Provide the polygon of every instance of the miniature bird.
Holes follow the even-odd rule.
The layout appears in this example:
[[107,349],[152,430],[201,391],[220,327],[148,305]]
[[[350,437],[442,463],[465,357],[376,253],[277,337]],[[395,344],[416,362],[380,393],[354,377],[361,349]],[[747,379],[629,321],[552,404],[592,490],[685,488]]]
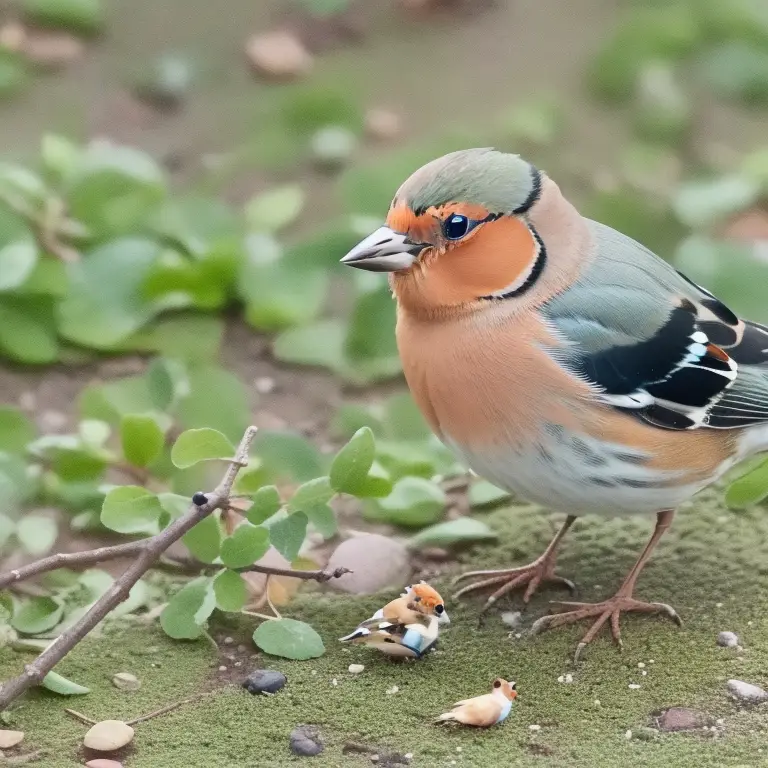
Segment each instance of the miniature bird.
[[476,472],[502,488],[569,516],[541,557],[524,567],[463,574],[480,579],[457,594],[493,586],[484,610],[512,589],[525,586],[525,603],[543,581],[573,586],[554,571],[559,542],[580,514],[656,514],[654,534],[614,597],[597,603],[562,603],[532,626],[534,633],[589,618],[595,620],[577,648],[577,656],[607,622],[619,645],[621,612],[661,613],[680,623],[677,613],[668,604],[644,602],[633,597],[637,578],[672,519],[676,508],[743,459],[768,448],[768,328],[739,318],[728,307],[634,240],[602,224],[583,218],[547,175],[518,156],[489,149],[471,149],[446,155],[417,170],[397,191],[384,225],[349,252],[341,262],[363,269],[388,273],[397,304],[397,339],[406,379],[416,402],[436,434]]
[[518,694],[515,682],[498,678],[494,681],[491,693],[460,701],[454,704],[452,710],[439,716],[435,722],[439,723],[453,721],[466,725],[478,727],[487,727],[504,721],[510,713],[513,701],[517,698]]
[[439,626],[450,623],[442,597],[429,585],[423,582],[406,588],[404,593],[380,609],[369,619],[361,623],[355,631],[339,640],[342,642],[369,645],[388,655],[407,658],[420,658],[434,647],[438,638]]

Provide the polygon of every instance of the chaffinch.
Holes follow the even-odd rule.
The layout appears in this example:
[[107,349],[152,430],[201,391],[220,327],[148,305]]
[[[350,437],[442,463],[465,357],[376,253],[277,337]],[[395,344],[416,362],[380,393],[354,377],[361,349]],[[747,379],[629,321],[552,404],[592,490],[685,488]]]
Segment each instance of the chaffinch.
[[440,626],[450,623],[443,599],[434,588],[423,582],[407,587],[404,593],[374,613],[372,617],[361,623],[355,631],[344,637],[340,638],[341,642],[368,645],[388,655],[405,658],[420,658],[436,645]]
[[525,603],[543,581],[571,585],[554,571],[559,541],[578,516],[588,513],[611,515],[646,513],[658,516],[654,534],[614,597],[598,603],[563,603],[533,625],[534,633],[590,617],[595,620],[577,648],[577,657],[607,621],[620,644],[619,616],[626,611],[665,615],[681,623],[672,606],[634,599],[635,582],[679,506],[749,455],[768,449],[768,328],[739,318],[723,303],[634,240],[602,224],[583,218],[547,175],[518,156],[489,149],[471,149],[446,155],[417,170],[396,193],[385,224],[341,259],[348,266],[388,273],[397,304],[397,340],[406,378],[416,402],[437,435],[478,474],[514,493],[569,516],[541,557],[524,567],[463,574],[480,579],[458,593],[494,586],[486,608],[512,589],[525,586]]
[[515,682],[498,678],[494,680],[491,693],[460,701],[454,704],[452,710],[439,716],[435,722],[440,723],[454,721],[466,725],[478,727],[487,727],[504,721],[510,713],[513,701],[517,698],[518,694]]

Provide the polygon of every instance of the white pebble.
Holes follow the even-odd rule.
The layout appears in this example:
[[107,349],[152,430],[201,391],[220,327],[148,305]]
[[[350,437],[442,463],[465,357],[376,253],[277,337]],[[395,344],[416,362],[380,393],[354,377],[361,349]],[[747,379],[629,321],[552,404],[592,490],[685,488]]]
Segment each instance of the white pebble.
[[565,679],[563,675],[560,675],[557,679],[558,682],[560,683],[564,683],[565,681]]
[[595,705],[593,706],[600,707],[601,705],[601,703],[599,699],[595,699],[593,703]]
[[568,684],[573,683],[574,678],[572,674],[569,673],[565,675],[565,683]]
[[721,608],[723,607],[723,603],[721,602],[717,602],[715,605],[716,608]]
[[317,675],[317,670],[313,669],[312,671],[311,669],[311,675]]
[[402,756],[407,760],[410,761],[413,757],[413,753],[412,753],[408,752],[410,753],[406,753]]
[[630,683],[628,686],[628,688],[632,690],[636,690],[641,688],[641,686],[640,684]]
[[337,686],[338,684],[338,680],[335,678],[333,678],[331,682],[332,686]]
[[646,666],[644,662],[639,662],[637,666],[641,669],[645,668],[645,666]]
[[348,671],[352,674],[359,674],[363,672],[365,668],[365,666],[361,664],[349,664]]
[[270,394],[276,389],[276,381],[270,377],[259,377],[254,382],[255,389],[260,394]]
[[219,666],[218,670],[219,672],[223,672],[227,671],[227,667],[223,665],[221,666]]
[[627,740],[631,740],[633,735],[633,734],[632,730],[627,730],[625,733],[625,737]]
[[753,622],[751,621],[747,621],[747,625],[751,627],[752,625],[753,627]]
[[643,676],[647,676],[647,671],[645,670],[641,670],[641,675]]
[[386,690],[386,695],[393,695],[398,693],[399,691],[399,687],[395,685],[392,686]]
[[223,642],[227,645],[230,645],[234,643],[234,639],[232,637],[228,636],[229,637],[225,637]]
[[716,720],[716,724],[720,726],[722,726],[725,724],[725,720],[723,718],[719,718]]
[[529,730],[533,732],[537,732],[541,730],[541,726],[538,724],[532,724],[528,726]]
[[651,664],[654,664],[655,662],[655,660],[653,659],[649,659],[649,663]]
[[458,753],[462,752],[462,748],[461,746],[457,746],[455,751]]

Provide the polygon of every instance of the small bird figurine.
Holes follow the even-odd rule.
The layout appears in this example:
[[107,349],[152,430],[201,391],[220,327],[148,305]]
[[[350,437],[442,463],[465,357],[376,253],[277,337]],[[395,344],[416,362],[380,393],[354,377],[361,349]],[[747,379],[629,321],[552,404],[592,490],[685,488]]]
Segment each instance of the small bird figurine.
[[454,704],[452,710],[439,716],[435,722],[439,723],[455,721],[465,725],[479,727],[487,727],[504,721],[510,713],[513,701],[517,698],[518,694],[515,682],[498,678],[494,680],[491,693],[460,701]]
[[407,587],[404,593],[380,609],[369,619],[361,623],[355,631],[340,639],[341,642],[368,645],[388,655],[405,658],[420,658],[433,648],[438,638],[439,626],[450,623],[443,599],[434,588],[423,582]]
[[397,341],[407,381],[416,402],[436,434],[478,474],[514,493],[569,516],[541,557],[523,567],[463,574],[479,578],[456,595],[492,586],[484,610],[513,589],[525,586],[524,603],[543,582],[574,586],[554,571],[559,543],[578,516],[589,513],[606,515],[653,514],[657,518],[654,534],[615,595],[598,603],[562,603],[532,626],[534,633],[591,618],[593,623],[577,648],[576,657],[607,623],[619,644],[621,612],[661,614],[681,623],[672,606],[634,598],[636,580],[672,519],[676,508],[743,459],[768,448],[768,328],[739,318],[723,303],[634,240],[606,226],[582,217],[547,175],[518,156],[489,149],[471,149],[446,155],[417,170],[396,193],[385,224],[341,259],[347,266],[388,273],[397,304]]

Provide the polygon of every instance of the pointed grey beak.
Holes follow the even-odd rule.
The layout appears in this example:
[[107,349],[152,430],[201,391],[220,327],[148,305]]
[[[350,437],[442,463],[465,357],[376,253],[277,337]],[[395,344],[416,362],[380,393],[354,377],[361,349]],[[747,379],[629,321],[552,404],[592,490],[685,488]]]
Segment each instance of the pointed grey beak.
[[415,243],[409,240],[405,234],[398,233],[386,226],[382,226],[355,246],[341,261],[344,265],[375,272],[393,272],[407,269],[414,264],[419,253],[425,248],[426,244]]
[[439,616],[438,620],[438,624],[443,625],[451,624],[450,623],[450,619],[447,613],[448,612],[444,612]]

